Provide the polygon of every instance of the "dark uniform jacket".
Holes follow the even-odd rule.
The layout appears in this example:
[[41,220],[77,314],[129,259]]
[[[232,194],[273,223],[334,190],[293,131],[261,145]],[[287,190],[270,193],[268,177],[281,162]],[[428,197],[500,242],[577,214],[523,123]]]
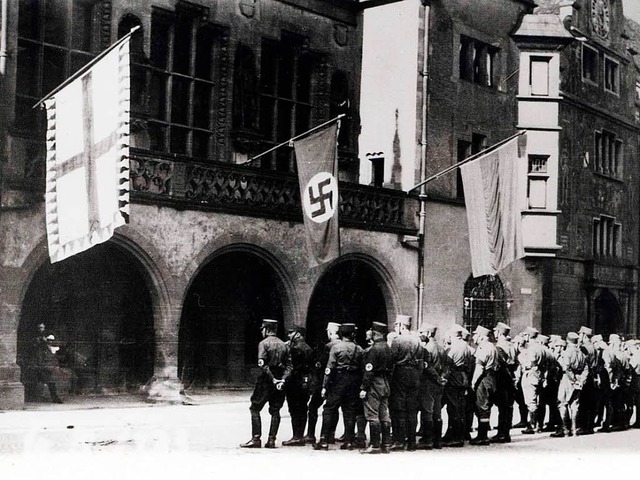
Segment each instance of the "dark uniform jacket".
[[314,366],[313,361],[313,351],[309,345],[301,338],[295,338],[293,341],[289,342],[289,348],[291,357],[292,371],[288,381],[301,385],[308,385],[309,377]]
[[423,377],[431,382],[439,384],[440,378],[446,378],[448,375],[448,367],[447,354],[443,347],[436,342],[434,338],[430,338],[424,347],[424,362],[425,368],[423,372]]
[[337,372],[361,372],[362,368],[363,350],[360,346],[348,339],[345,339],[333,345],[329,353],[329,358],[326,366],[324,379],[323,388],[327,388],[330,384],[331,376]]
[[364,372],[361,386],[361,390],[368,392],[373,388],[382,396],[388,396],[390,392],[389,389],[389,375],[391,367],[391,351],[385,339],[379,339],[374,342],[372,346],[365,350],[363,356]]
[[402,367],[412,367],[419,371],[422,371],[424,358],[423,348],[417,335],[408,334],[406,335],[400,335],[393,339],[391,346],[391,355],[395,368]]
[[447,354],[449,367],[448,372],[449,372],[447,386],[450,387],[457,387],[468,388],[470,384],[470,378],[468,374],[467,368],[470,360],[474,360],[466,342],[459,338],[455,338],[446,352]]
[[269,334],[258,344],[258,365],[266,376],[271,380],[286,380],[292,372],[292,365],[290,352],[288,346],[274,334]]

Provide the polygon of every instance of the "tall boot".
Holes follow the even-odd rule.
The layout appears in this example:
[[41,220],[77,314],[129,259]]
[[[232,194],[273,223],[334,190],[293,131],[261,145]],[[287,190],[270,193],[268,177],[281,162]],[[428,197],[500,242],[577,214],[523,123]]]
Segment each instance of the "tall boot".
[[304,436],[305,443],[315,444],[316,438],[315,434],[318,417],[317,411],[315,412],[310,411],[308,414],[307,427],[307,433],[305,437]]
[[348,414],[344,416],[345,434],[343,443],[340,447],[340,449],[347,450],[351,450],[354,448],[356,419],[352,414]]
[[426,417],[423,417],[422,424],[422,435],[420,440],[418,443],[418,449],[431,450],[434,446],[434,422],[431,420],[426,420]]
[[366,432],[367,420],[363,414],[356,415],[356,431],[355,444],[356,448],[366,448]]
[[369,421],[370,439],[370,443],[368,447],[364,450],[360,453],[367,454],[374,454],[381,453],[381,426],[380,422],[374,421]]
[[433,448],[436,449],[441,449],[442,447],[441,443],[442,429],[442,421],[441,419],[439,420],[435,420],[433,423]]
[[407,450],[412,451],[416,451],[416,437],[417,419],[417,415],[415,412],[407,415],[406,426]]
[[240,445],[240,447],[245,448],[261,448],[261,421],[260,412],[255,411],[251,410],[251,418],[252,434],[252,438],[245,443]]
[[537,413],[538,412],[534,411],[533,412],[529,412],[529,419],[524,430],[520,431],[524,434],[534,434],[535,432],[534,426],[535,426],[537,418]]
[[489,422],[479,421],[478,426],[478,432],[476,437],[470,441],[470,444],[478,446],[491,445],[487,435],[489,428]]
[[513,428],[523,428],[527,427],[527,421],[529,413],[527,408],[526,405],[523,405],[519,404],[518,407],[519,408],[520,420],[517,424],[513,425]]
[[328,411],[323,412],[320,438],[318,442],[314,444],[314,450],[328,450],[328,444],[329,438],[333,433],[338,420],[338,413],[334,414]]
[[382,453],[389,453],[391,444],[391,422],[381,422],[381,449]]
[[405,443],[406,437],[406,418],[403,416],[399,416],[396,420],[393,431],[393,443],[389,450],[394,451],[400,451],[404,450]]
[[57,393],[57,388],[56,383],[52,382],[51,382],[47,384],[50,395],[53,402],[60,404],[64,402],[60,399],[60,398]]
[[279,412],[275,412],[271,414],[270,430],[269,428],[268,440],[265,444],[265,448],[276,448],[276,438],[278,431],[281,419]]
[[297,416],[291,418],[293,434],[292,438],[290,440],[286,440],[282,442],[282,446],[304,446],[305,442],[303,438],[304,433],[304,429],[306,422],[306,418],[304,417]]

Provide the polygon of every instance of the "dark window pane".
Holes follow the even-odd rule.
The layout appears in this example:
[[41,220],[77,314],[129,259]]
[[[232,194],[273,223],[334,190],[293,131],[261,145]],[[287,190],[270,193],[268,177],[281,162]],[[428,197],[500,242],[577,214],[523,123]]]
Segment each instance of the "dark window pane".
[[188,124],[189,92],[191,80],[175,76],[173,77],[171,110],[171,120],[173,123]]
[[276,140],[279,142],[287,140],[292,137],[292,117],[293,103],[285,101],[278,101],[278,109],[277,132],[277,136]]
[[175,29],[174,42],[173,71],[187,75],[185,74],[190,74],[191,45],[192,29],[193,20],[189,17],[180,15],[177,19]]
[[276,150],[276,170],[282,172],[289,172],[292,158],[292,154],[289,148],[284,147]]
[[72,41],[71,47],[74,49],[86,51],[91,51],[92,49],[91,41],[92,35],[92,28],[95,0],[74,0],[73,5]]
[[166,127],[149,121],[148,126],[148,131],[150,139],[150,149],[156,151],[162,151],[166,150],[165,143],[165,135]]
[[67,36],[69,12],[68,11],[69,2],[62,0],[46,0],[44,27],[44,42],[62,46],[67,46]]
[[274,117],[274,113],[275,103],[274,99],[266,97],[261,97],[260,120],[260,128],[266,138],[272,140],[273,138]]
[[169,52],[170,39],[169,38],[170,28],[166,21],[157,14],[152,16],[151,35],[153,42],[151,42],[151,64],[158,68],[167,69]]
[[[304,105],[298,105],[296,108],[296,128],[294,134],[298,135],[310,129],[310,119],[311,107]],[[342,138],[343,127],[340,131],[340,135]]]
[[71,53],[71,57],[70,74],[74,73],[92,60],[95,56],[88,54],[77,53],[73,52],[75,53]]
[[19,41],[18,56],[17,79],[16,85],[17,93],[34,97],[39,95],[38,86],[38,75],[39,53],[40,49],[38,45],[35,45],[29,42]]
[[131,67],[131,90],[130,94],[131,98],[131,106],[132,112],[144,112],[144,103],[146,92],[146,70],[142,66],[133,64]]
[[294,75],[294,53],[292,49],[287,48],[282,51],[279,63],[278,78],[278,96],[286,98],[292,98],[292,94]]
[[20,0],[19,7],[19,18],[18,35],[23,38],[36,39],[40,39],[40,18],[38,14],[40,8],[41,2],[37,0]]
[[275,90],[276,77],[278,57],[277,58],[277,53],[274,47],[271,43],[265,42],[263,44],[261,56],[261,88],[263,92],[273,94]]
[[166,83],[169,76],[154,71],[151,76],[149,98],[149,113],[152,118],[162,119],[162,120],[166,119]]
[[209,129],[211,87],[210,84],[201,83],[196,81],[195,85],[193,117],[193,126],[198,128]]
[[204,133],[205,132],[193,131],[193,138],[192,155],[198,157],[205,158],[209,158],[209,146],[210,134]]
[[187,154],[188,152],[187,148],[188,130],[183,128],[172,127],[170,137],[170,152],[177,154]]
[[312,59],[308,56],[303,56],[299,63],[297,89],[297,100],[303,102],[309,102],[311,97],[311,82],[313,67]]
[[58,86],[65,80],[65,52],[59,49],[44,47],[43,84],[43,94],[46,94]]
[[212,67],[213,61],[213,31],[209,28],[202,28],[198,30],[197,37],[195,71],[195,76],[202,79],[211,80],[213,79]]
[[16,125],[19,130],[34,129],[36,125],[36,112],[41,109],[33,109],[32,107],[37,101],[30,97],[26,98],[18,96],[16,98]]

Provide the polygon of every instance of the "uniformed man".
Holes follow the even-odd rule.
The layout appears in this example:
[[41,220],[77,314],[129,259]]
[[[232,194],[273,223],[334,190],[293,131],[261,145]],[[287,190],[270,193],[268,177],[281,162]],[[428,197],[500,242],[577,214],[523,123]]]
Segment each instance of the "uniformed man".
[[419,399],[421,410],[421,438],[417,446],[420,449],[441,449],[442,423],[441,411],[444,387],[447,382],[447,355],[443,347],[438,344],[436,340],[437,326],[430,324],[422,324],[419,329],[419,335],[423,342],[424,367],[420,381]]
[[601,396],[600,401],[603,409],[602,416],[602,425],[598,432],[601,433],[609,433],[614,423],[613,394],[613,389],[618,389],[620,378],[620,367],[616,355],[606,342],[599,340],[592,342],[597,354],[598,359],[597,368],[594,378],[597,382],[599,391]]
[[527,405],[525,402],[522,387],[522,368],[519,359],[521,353],[526,347],[526,340],[521,334],[517,334],[512,341],[517,350],[515,378],[516,387],[515,396],[515,401],[518,406],[519,415],[520,421],[512,426],[512,428],[524,428],[527,426],[529,413]]
[[462,338],[466,329],[459,325],[454,325],[449,331],[449,345],[446,350],[448,370],[447,382],[444,387],[444,400],[447,406],[448,422],[448,428],[442,444],[447,447],[463,447],[465,434],[465,410],[466,396],[470,383],[470,378],[467,373],[467,366],[469,362],[470,354],[467,343]]
[[395,330],[398,335],[391,344],[391,355],[393,366],[393,372],[391,382],[390,411],[392,423],[393,443],[391,451],[399,451],[406,449],[412,451],[416,449],[416,435],[418,404],[418,392],[423,363],[423,350],[418,336],[411,329],[411,316],[403,315],[397,315],[395,322]]
[[269,412],[271,416],[271,421],[268,438],[264,448],[276,448],[276,438],[280,422],[280,410],[284,404],[285,396],[284,386],[292,370],[291,358],[288,346],[276,336],[278,321],[271,319],[262,320],[261,332],[264,339],[258,344],[258,365],[261,371],[257,379],[250,406],[252,429],[252,438],[240,446],[244,448],[260,448],[262,428],[260,412],[268,401],[269,405]]
[[391,353],[390,348],[386,341],[387,326],[379,322],[373,322],[371,329],[366,333],[372,343],[365,351],[363,357],[364,372],[360,389],[360,397],[363,401],[365,417],[369,425],[370,437],[370,445],[361,452],[367,454],[388,453],[390,444],[391,424],[389,412],[389,401],[390,391],[389,376],[391,365]]
[[549,417],[547,425],[543,429],[544,432],[556,432],[561,425],[562,421],[557,402],[559,385],[563,374],[559,360],[563,350],[562,339],[560,335],[550,335],[549,346],[551,355],[548,362],[546,377],[546,385],[543,386],[544,403],[549,407]]
[[355,336],[356,328],[354,323],[343,323],[338,332],[342,341],[332,346],[326,367],[323,383],[322,395],[326,399],[323,411],[323,420],[320,440],[315,446],[315,450],[328,450],[328,440],[335,432],[339,417],[339,409],[342,410],[345,426],[345,440],[340,448],[347,450],[353,449],[353,445],[355,438],[355,418],[357,406],[360,401],[359,394],[362,378],[362,367],[363,349],[355,343]]
[[614,353],[619,364],[620,372],[618,386],[614,389],[612,386],[612,392],[614,412],[614,424],[611,431],[620,431],[628,428],[629,393],[629,389],[631,382],[631,367],[629,357],[623,348],[621,336],[617,334],[611,334],[609,337],[609,344]]
[[535,427],[537,420],[537,413],[539,402],[540,389],[542,382],[541,368],[544,358],[544,354],[540,345],[535,340],[540,331],[533,327],[528,327],[521,334],[525,341],[525,347],[519,353],[518,360],[521,370],[521,382],[524,400],[528,409],[528,418],[526,424],[526,428],[521,432],[524,434],[533,434],[536,432]]
[[494,334],[497,340],[495,345],[498,353],[499,366],[497,373],[497,387],[499,391],[503,392],[501,398],[503,401],[498,404],[498,425],[497,434],[489,440],[494,443],[508,443],[511,441],[510,432],[512,424],[513,414],[513,407],[516,387],[515,382],[515,371],[517,367],[517,349],[513,343],[508,338],[511,328],[503,322],[499,322],[494,329]]
[[471,334],[465,327],[462,332],[462,339],[466,342],[468,355],[467,358],[466,373],[468,380],[468,387],[465,398],[465,411],[464,434],[464,440],[471,440],[471,434],[473,426],[474,417],[476,412],[476,394],[474,389],[472,388],[471,379],[475,370],[475,357],[476,347],[473,336]]
[[285,387],[286,398],[291,420],[293,435],[291,439],[282,442],[282,446],[305,446],[304,433],[307,420],[308,405],[310,394],[309,386],[311,373],[313,366],[313,351],[305,340],[306,328],[299,326],[295,326],[289,330],[288,336],[289,338],[288,346],[290,351],[292,366],[292,371],[286,382]]
[[[305,444],[315,445],[316,439],[315,435],[318,416],[318,410],[324,402],[322,395],[323,382],[325,369],[329,358],[329,352],[333,346],[341,341],[338,333],[341,324],[334,322],[328,322],[326,332],[328,341],[323,348],[319,348],[316,353],[316,361],[312,370],[310,390],[311,390],[311,397],[308,406],[308,416],[307,433],[304,439]],[[327,439],[329,443],[334,443],[333,434]]]
[[546,416],[547,405],[553,404],[557,404],[557,394],[550,399],[548,390],[549,382],[548,378],[549,374],[549,370],[554,359],[549,346],[550,337],[541,333],[534,340],[540,347],[542,355],[542,360],[539,364],[541,380],[539,390],[539,398],[536,421],[537,427],[535,431],[539,433],[543,431],[544,423]]
[[640,356],[639,341],[634,339],[635,340],[630,341],[629,351],[630,357],[630,364],[632,375],[631,393],[632,395],[632,410],[635,406],[635,422],[631,426],[631,428],[640,428]]
[[594,375],[597,369],[598,360],[596,350],[592,344],[591,339],[593,332],[591,328],[585,326],[581,326],[578,332],[579,338],[579,346],[587,358],[587,362],[589,369],[589,373],[581,392],[580,407],[578,414],[578,426],[577,435],[584,435],[593,434],[596,414],[595,409],[595,396]]
[[580,349],[578,345],[579,335],[574,332],[568,332],[566,338],[566,347],[561,357],[560,361],[563,371],[563,376],[559,388],[558,398],[559,408],[563,421],[563,427],[556,432],[551,434],[552,437],[563,437],[566,435],[571,436],[575,434],[577,430],[577,416],[580,400],[580,393],[586,380],[588,373],[587,357]]
[[474,332],[474,341],[477,346],[475,353],[475,358],[476,362],[471,384],[476,396],[476,413],[478,420],[478,432],[476,437],[469,442],[473,445],[489,445],[490,441],[487,435],[490,428],[490,419],[491,409],[493,405],[501,401],[498,397],[499,393],[497,387],[497,371],[499,367],[498,352],[491,340],[492,335],[490,330],[482,326],[477,326]]

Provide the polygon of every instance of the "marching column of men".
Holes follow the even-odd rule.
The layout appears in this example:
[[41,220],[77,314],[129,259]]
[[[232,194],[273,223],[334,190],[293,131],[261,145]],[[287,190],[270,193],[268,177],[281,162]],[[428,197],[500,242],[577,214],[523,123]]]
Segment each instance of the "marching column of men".
[[[410,316],[398,315],[390,333],[386,324],[374,322],[366,333],[367,349],[356,344],[356,324],[328,322],[326,343],[316,354],[305,340],[305,328],[295,326],[289,330],[287,344],[276,336],[278,321],[265,318],[261,326],[263,338],[258,347],[258,365],[260,371],[251,400],[252,439],[240,446],[244,448],[260,448],[262,431],[260,412],[268,402],[271,421],[265,448],[275,448],[280,421],[280,412],[286,398],[294,436],[282,446],[312,445],[317,451],[329,450],[329,445],[340,442],[343,450],[359,449],[366,454],[462,447],[467,440],[470,445],[486,445],[511,442],[511,430],[518,427],[525,436],[550,431],[552,438],[579,435],[616,431],[640,427],[640,340],[623,340],[620,335],[610,334],[608,342],[585,326],[564,336],[541,334],[536,328],[528,327],[512,339],[510,326],[499,322],[493,330],[479,326],[471,333],[460,325],[453,325],[444,335],[442,344],[436,340],[438,330],[435,325],[423,324],[414,332]],[[491,412],[494,405],[498,411],[497,434],[489,439]],[[318,442],[315,437],[319,409],[323,404],[322,425]],[[361,416],[369,427],[369,446],[365,441],[363,425],[356,426]],[[341,411],[344,424],[344,437],[335,439]],[[520,423],[513,426],[514,402],[520,409]],[[447,433],[443,436],[442,411],[447,410]],[[477,420],[477,435],[470,439],[474,416]],[[635,423],[630,425],[635,412]]]

